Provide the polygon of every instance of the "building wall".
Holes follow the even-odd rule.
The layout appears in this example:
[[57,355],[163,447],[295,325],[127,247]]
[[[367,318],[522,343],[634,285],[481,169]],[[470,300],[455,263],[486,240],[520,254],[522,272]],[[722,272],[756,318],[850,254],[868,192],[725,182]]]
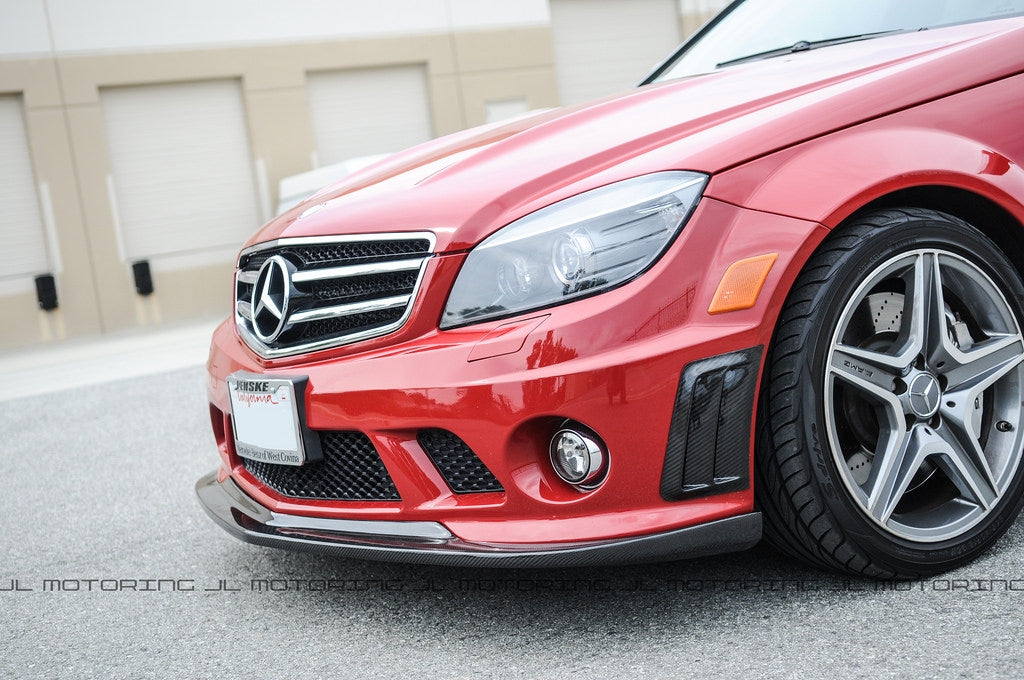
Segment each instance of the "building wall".
[[[175,3],[137,0],[0,0],[0,95],[20,102],[39,207],[39,223],[23,228],[41,230],[49,262],[48,272],[56,278],[60,307],[48,312],[39,310],[33,276],[0,277],[0,349],[228,313],[233,262],[237,246],[271,214],[280,178],[312,169],[317,161],[309,81],[325,74],[414,66],[422,71],[426,90],[426,129],[434,137],[486,122],[497,111],[552,107],[560,104],[549,0],[381,0],[370,4],[361,0],[179,0]],[[168,93],[173,86],[207,82],[230,84],[240,96],[253,185],[251,215],[236,226],[237,245],[149,255],[155,293],[145,296],[137,294],[124,236],[133,224],[122,224],[115,171],[110,135],[119,135],[110,106],[122,91]],[[679,35],[688,34],[725,2],[717,0],[678,0]],[[187,137],[189,120],[184,119],[179,132]],[[630,0],[601,0],[626,5]]]

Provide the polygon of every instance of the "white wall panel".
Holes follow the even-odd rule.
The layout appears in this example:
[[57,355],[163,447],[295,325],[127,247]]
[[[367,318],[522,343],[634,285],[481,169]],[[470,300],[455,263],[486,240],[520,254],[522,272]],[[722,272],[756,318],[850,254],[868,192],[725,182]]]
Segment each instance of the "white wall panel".
[[557,76],[562,104],[574,104],[635,86],[653,67],[670,53],[679,43],[679,16],[675,0],[551,0],[551,20]]
[[[175,48],[300,40],[441,32],[490,28],[507,25],[532,25],[548,23],[547,1],[541,0],[383,0],[175,0],[47,0],[55,48],[58,53],[106,51],[145,48]],[[0,0],[0,19],[9,14],[30,20],[33,31],[46,30],[46,25],[36,20],[42,0]]]
[[398,151],[428,140],[433,136],[425,67],[419,65],[344,70],[310,74],[306,82],[319,164],[323,166],[357,157]]
[[51,47],[44,4],[44,0],[0,0],[0,55],[26,55],[48,53]]
[[508,0],[446,0],[450,13],[452,29],[459,30],[469,30],[491,28],[511,25],[548,24],[550,20],[548,0],[516,0],[512,3]]
[[524,115],[530,111],[528,101],[524,98],[515,98],[513,99],[494,101],[489,101],[485,102],[485,123],[492,123]]
[[16,96],[0,96],[0,244],[0,281],[30,278],[49,271],[50,265],[47,254],[46,239],[23,116],[21,98]]
[[700,13],[717,12],[727,6],[731,0],[679,0],[680,13]]
[[121,239],[122,257],[127,261],[220,248],[237,248],[259,225],[253,169],[240,83],[232,80],[104,89],[100,96],[112,170],[110,186]]

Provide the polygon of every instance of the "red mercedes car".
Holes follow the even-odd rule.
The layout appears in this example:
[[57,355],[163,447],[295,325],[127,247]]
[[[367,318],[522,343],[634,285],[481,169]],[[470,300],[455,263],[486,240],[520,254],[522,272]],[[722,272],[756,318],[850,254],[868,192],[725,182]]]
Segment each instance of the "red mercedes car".
[[914,577],[950,569],[983,553],[1012,525],[1024,498],[1024,1],[749,0],[735,3],[655,71],[642,87],[614,97],[445,137],[394,156],[333,185],[267,224],[242,250],[237,261],[234,315],[215,332],[207,370],[210,407],[220,466],[196,485],[209,515],[230,533],[250,543],[354,557],[452,565],[539,567],[669,560],[748,548],[764,537],[788,553],[818,566],[884,578]]

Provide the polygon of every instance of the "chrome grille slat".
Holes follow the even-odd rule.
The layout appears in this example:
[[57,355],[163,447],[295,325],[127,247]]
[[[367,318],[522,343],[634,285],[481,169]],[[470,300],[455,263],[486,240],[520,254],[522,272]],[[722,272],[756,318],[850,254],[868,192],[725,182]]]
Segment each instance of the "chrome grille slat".
[[254,285],[256,281],[258,272],[256,271],[242,271],[238,273],[238,281],[245,284],[250,285]]
[[411,296],[406,295],[367,302],[353,303],[292,314],[290,318],[294,324],[335,317],[339,317],[406,306]]
[[394,332],[404,325],[418,293],[428,261],[433,256],[434,234],[427,232],[281,239],[247,248],[240,255],[236,274],[235,319],[239,334],[250,348],[265,359],[288,356],[357,342]]
[[[332,279],[407,271],[418,269],[422,263],[422,257],[418,259],[345,266],[326,269],[314,269],[297,272],[292,278],[293,282],[300,283]],[[251,283],[256,283],[254,277]]]

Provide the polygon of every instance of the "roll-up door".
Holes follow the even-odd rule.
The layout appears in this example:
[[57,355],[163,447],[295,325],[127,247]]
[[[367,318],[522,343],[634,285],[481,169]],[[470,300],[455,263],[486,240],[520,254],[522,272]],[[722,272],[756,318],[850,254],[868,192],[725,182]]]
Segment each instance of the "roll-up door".
[[213,251],[235,251],[260,223],[252,161],[240,82],[233,80],[210,81],[112,88],[101,90],[101,103],[110,155],[112,173],[108,185],[119,231],[121,254],[126,261],[174,256],[177,262],[194,253],[199,259]]
[[26,132],[20,96],[0,95],[0,244],[0,294],[11,286],[32,290],[32,278],[37,275],[47,273],[51,267],[37,189]]
[[551,0],[550,8],[556,70],[562,105],[574,104],[635,86],[647,75],[654,65],[666,57],[680,43],[678,1],[672,0]]
[[312,73],[307,78],[307,88],[319,165],[325,166],[358,157],[398,151],[428,140],[433,136],[426,73],[424,65],[404,65]]

